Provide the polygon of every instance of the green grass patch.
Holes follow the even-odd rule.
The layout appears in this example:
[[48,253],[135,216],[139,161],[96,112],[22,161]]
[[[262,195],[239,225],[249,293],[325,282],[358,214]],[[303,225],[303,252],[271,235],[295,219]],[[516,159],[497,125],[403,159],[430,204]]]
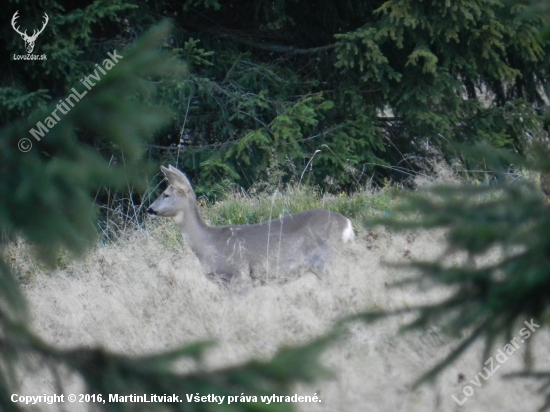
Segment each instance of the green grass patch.
[[241,225],[252,224],[315,208],[322,208],[340,213],[352,219],[357,224],[362,224],[368,218],[378,216],[383,213],[387,214],[395,199],[395,194],[390,189],[372,190],[367,190],[348,195],[343,193],[339,195],[331,195],[323,193],[315,187],[307,186],[294,186],[287,188],[284,192],[266,193],[259,193],[252,195],[241,192],[237,193],[228,193],[223,201],[203,204],[201,212],[210,225],[216,226],[225,225]]

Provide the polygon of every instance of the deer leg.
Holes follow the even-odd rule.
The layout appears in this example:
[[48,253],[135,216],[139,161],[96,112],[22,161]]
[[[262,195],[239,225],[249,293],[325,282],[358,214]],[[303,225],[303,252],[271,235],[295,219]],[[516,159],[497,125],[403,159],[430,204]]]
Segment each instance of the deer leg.
[[220,274],[213,272],[211,272],[205,275],[208,280],[214,283],[219,285],[224,288],[229,288],[229,286],[233,278],[233,274]]
[[307,263],[311,271],[321,280],[327,278],[329,273],[328,267],[330,266],[330,251],[326,243],[325,243],[319,239],[316,239],[317,247],[313,249],[307,258]]

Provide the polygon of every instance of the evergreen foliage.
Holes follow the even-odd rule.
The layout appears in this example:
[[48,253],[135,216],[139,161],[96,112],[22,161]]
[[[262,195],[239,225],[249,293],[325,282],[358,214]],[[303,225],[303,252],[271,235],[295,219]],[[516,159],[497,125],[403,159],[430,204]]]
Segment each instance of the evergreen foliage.
[[[427,156],[426,147],[439,146],[449,162],[457,157],[471,167],[463,153],[453,149],[452,143],[486,141],[497,147],[524,153],[530,137],[539,137],[544,131],[540,115],[547,96],[547,40],[537,33],[549,23],[548,13],[531,12],[522,5],[497,0],[431,1],[323,1],[314,3],[278,0],[252,2],[188,1],[183,4],[169,1],[136,2],[132,0],[81,2],[77,4],[44,0],[23,5],[10,1],[5,13],[11,15],[20,8],[22,27],[32,27],[46,10],[52,15],[47,30],[38,38],[37,49],[50,57],[31,66],[19,61],[9,61],[0,74],[2,80],[0,121],[4,124],[61,98],[111,49],[125,46],[165,15],[174,22],[173,36],[165,38],[164,47],[189,62],[189,74],[160,83],[158,94],[142,96],[146,101],[169,106],[174,114],[169,126],[157,132],[148,152],[155,161],[177,163],[207,195],[216,185],[236,183],[245,189],[266,178],[269,169],[279,168],[286,183],[307,167],[307,178],[328,190],[352,189],[372,178],[379,184],[389,177],[401,181],[402,172],[385,166],[401,164],[412,172],[416,168],[413,158]],[[9,53],[21,53],[22,41],[9,26],[4,26],[2,38]],[[95,146],[108,158],[117,150],[84,133],[79,139]]]
[[[356,317],[369,323],[390,316],[406,313],[415,314],[414,318],[402,330],[437,328],[460,342],[453,351],[417,380],[416,385],[432,380],[476,341],[481,340],[485,346],[481,362],[489,358],[497,348],[509,343],[528,321],[543,327],[548,325],[550,278],[550,261],[548,184],[550,172],[550,154],[547,135],[541,131],[543,118],[524,116],[525,112],[532,113],[534,101],[542,109],[545,105],[541,91],[546,90],[546,78],[542,74],[535,89],[514,78],[518,74],[505,68],[499,88],[493,90],[496,99],[505,103],[486,112],[487,119],[473,123],[483,139],[491,143],[493,147],[478,145],[462,149],[472,158],[482,159],[494,173],[493,185],[438,186],[423,194],[406,195],[404,203],[392,211],[397,217],[375,220],[370,222],[386,225],[396,230],[427,229],[446,229],[448,248],[437,260],[412,262],[409,266],[418,269],[418,276],[393,286],[416,284],[424,290],[440,286],[449,287],[452,293],[446,299],[412,307],[404,307],[388,311],[374,311],[361,314]],[[521,51],[523,61],[534,63],[540,51],[535,42],[548,38],[548,1],[531,2],[528,8],[517,6],[515,2],[507,2],[511,12],[519,13],[519,17],[508,30],[524,40],[528,37],[535,40],[531,47]],[[549,371],[534,370],[536,359],[531,351],[533,339],[524,341],[524,372],[510,374],[504,377],[528,377],[542,382],[540,393],[545,393],[545,401],[539,410],[550,410]],[[512,130],[519,130],[518,123],[525,125],[525,119],[540,124],[532,129],[540,132],[529,139],[514,138],[508,127],[496,134],[483,136],[487,130],[486,125],[496,124],[494,115],[508,123]],[[540,21],[531,28],[520,28],[525,21]],[[521,173],[511,178],[510,165],[520,168]],[[515,152],[508,150],[495,150],[494,147],[513,148]],[[462,257],[451,264],[450,257]],[[505,49],[500,44],[494,43],[497,48]],[[524,30],[531,32],[527,37]]]
[[324,1],[314,4],[282,0],[277,2],[233,3],[188,2],[184,14],[180,13],[176,4],[161,2],[153,6],[172,16],[182,30],[175,43],[185,45],[192,40],[196,47],[185,46],[200,64],[193,67],[185,88],[170,87],[167,96],[180,92],[173,132],[156,140],[162,145],[179,144],[181,137],[187,146],[175,156],[169,150],[168,157],[176,160],[203,189],[225,180],[247,188],[256,181],[265,179],[269,167],[279,166],[288,182],[296,169],[302,171],[311,160],[309,178],[329,190],[327,176],[338,183],[337,188],[349,188],[372,177],[379,182],[388,177],[402,179],[395,170],[377,166],[402,164],[409,169],[416,169],[412,158],[426,156],[426,147],[436,146],[442,149],[448,162],[457,157],[468,166],[479,167],[453,148],[454,143],[488,141],[494,146],[524,153],[530,136],[537,138],[544,132],[539,110],[545,105],[547,72],[546,43],[537,32],[548,20],[544,14],[526,15],[523,6],[495,1],[428,2],[424,1]]
[[[442,186],[434,187],[426,194],[407,195],[403,204],[392,211],[401,218],[382,219],[375,222],[400,230],[444,228],[447,232],[448,247],[440,257],[433,261],[416,261],[407,266],[418,269],[418,275],[393,286],[416,284],[425,290],[443,285],[449,287],[452,294],[443,300],[422,305],[361,314],[357,318],[370,322],[396,314],[411,313],[416,317],[402,329],[423,329],[435,327],[460,341],[459,345],[444,359],[418,380],[417,384],[432,379],[477,340],[484,340],[485,346],[482,362],[512,339],[528,320],[540,325],[547,325],[550,299],[550,211],[548,201],[532,181],[523,179],[511,180],[503,173],[497,173],[498,183],[491,186],[482,185]],[[550,172],[550,150],[542,145],[537,147],[531,160],[527,162],[506,152],[497,152],[487,147],[477,147],[494,170],[501,170],[502,165],[516,164],[536,174]],[[526,372],[518,375],[548,380],[548,372],[530,372],[535,363],[530,351],[533,338],[526,341],[525,362]],[[546,393],[546,401],[541,410],[550,409],[550,393]],[[462,256],[451,265],[450,258],[454,256]]]
[[[53,112],[56,102],[33,112],[28,119],[21,119],[2,128],[0,135],[0,227],[7,235],[20,234],[32,242],[43,261],[52,264],[59,249],[79,253],[95,239],[96,210],[93,206],[92,196],[101,184],[116,188],[129,183],[139,184],[143,179],[142,167],[143,143],[167,118],[164,111],[146,104],[138,97],[151,92],[152,79],[183,75],[185,67],[173,54],[159,49],[158,45],[169,35],[168,26],[164,24],[145,35],[133,47],[120,50],[121,59],[39,142],[40,149],[24,153],[18,150],[17,141],[30,135],[28,130]],[[255,361],[222,370],[206,371],[201,362],[201,355],[208,345],[198,344],[147,357],[133,357],[111,353],[99,348],[81,348],[59,349],[46,343],[28,328],[28,315],[19,283],[8,265],[0,254],[0,410],[23,411],[21,404],[12,402],[11,395],[18,392],[18,374],[29,368],[41,367],[49,370],[55,375],[67,370],[81,377],[86,386],[85,393],[101,395],[105,403],[97,402],[96,406],[104,410],[121,411],[135,409],[131,402],[110,403],[109,394],[129,395],[137,393],[178,395],[183,400],[186,394],[213,393],[220,395],[259,395],[285,394],[296,381],[311,381],[326,373],[316,360],[333,335],[303,346],[280,351],[272,360],[263,362]],[[115,165],[98,155],[94,148],[78,141],[82,134],[101,137],[123,154],[125,162]],[[230,411],[247,410],[279,411],[293,409],[289,405],[278,403],[270,404],[240,401],[226,407]],[[152,405],[159,410],[211,410],[209,404],[167,401]],[[193,372],[184,374],[177,371],[177,364],[183,359],[196,360]]]

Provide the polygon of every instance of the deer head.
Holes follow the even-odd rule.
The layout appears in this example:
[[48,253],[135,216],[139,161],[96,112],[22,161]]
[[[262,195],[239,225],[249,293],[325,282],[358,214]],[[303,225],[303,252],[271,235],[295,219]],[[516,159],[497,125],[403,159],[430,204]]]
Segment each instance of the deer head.
[[187,216],[196,209],[196,197],[187,178],[182,172],[170,165],[168,169],[161,165],[162,171],[170,184],[169,186],[153,204],[146,210],[149,214],[161,217],[174,217],[179,214],[182,216]]
[[32,53],[38,35],[42,33],[47,24],[49,20],[48,15],[44,12],[44,22],[42,28],[38,31],[34,29],[32,36],[29,36],[24,32],[19,31],[19,27],[16,27],[16,21],[18,17],[18,11],[16,11],[12,19],[11,23],[13,28],[17,33],[21,35],[22,39],[25,41],[26,49],[28,54]]

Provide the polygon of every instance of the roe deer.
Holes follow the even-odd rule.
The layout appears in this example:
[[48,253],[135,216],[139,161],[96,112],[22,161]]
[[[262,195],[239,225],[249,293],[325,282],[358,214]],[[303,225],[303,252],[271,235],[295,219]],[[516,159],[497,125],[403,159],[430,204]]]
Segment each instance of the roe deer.
[[210,227],[200,217],[195,194],[186,176],[172,165],[167,168],[160,166],[170,185],[151,205],[147,210],[149,214],[161,217],[173,217],[178,225],[185,241],[198,258],[210,280],[227,285],[237,279],[255,283],[264,283],[267,279],[287,280],[300,270],[307,269],[320,276],[327,272],[334,247],[354,241],[354,234],[351,221],[341,214],[321,209],[313,209],[275,219],[270,221],[251,225]]

